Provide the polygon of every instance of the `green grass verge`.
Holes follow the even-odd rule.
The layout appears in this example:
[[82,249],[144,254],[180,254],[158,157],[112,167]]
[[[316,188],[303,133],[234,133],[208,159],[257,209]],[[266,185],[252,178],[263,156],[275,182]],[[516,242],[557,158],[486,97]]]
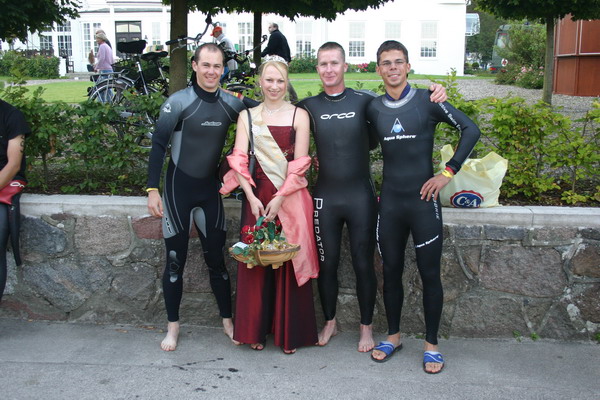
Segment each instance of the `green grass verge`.
[[[87,88],[91,86],[91,81],[82,79],[77,81],[73,80],[58,81],[39,85],[34,85],[28,86],[29,91],[33,91],[38,87],[44,88],[44,92],[41,97],[46,101],[51,103],[61,101],[68,103],[78,103],[87,99]],[[322,91],[322,86],[317,73],[305,73],[291,74],[290,79],[300,99],[307,97],[310,94],[315,95]],[[347,73],[345,76],[346,85],[351,88],[358,88],[371,90],[377,93],[381,83],[381,79],[377,73]],[[435,75],[410,75],[409,80],[420,80],[445,79],[445,76]],[[483,77],[459,77],[456,79],[480,79]],[[10,79],[7,77],[0,77],[0,81]]]

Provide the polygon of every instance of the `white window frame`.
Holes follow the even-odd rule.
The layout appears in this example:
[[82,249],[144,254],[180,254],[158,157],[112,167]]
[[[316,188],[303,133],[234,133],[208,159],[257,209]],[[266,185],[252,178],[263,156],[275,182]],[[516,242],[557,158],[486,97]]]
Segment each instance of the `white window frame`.
[[426,59],[432,59],[437,58],[438,29],[438,21],[421,21],[421,36],[420,53],[420,57]]
[[86,59],[92,47],[96,55],[98,50],[98,45],[95,39],[95,32],[99,29],[101,29],[101,23],[93,22],[83,22],[82,25],[82,37],[83,49],[83,57]]
[[71,26],[71,22],[66,20],[65,24],[57,26],[56,30],[59,34],[57,35],[58,51],[59,56],[63,55],[66,49],[66,56],[72,57],[72,45]]
[[392,40],[401,41],[401,21],[385,21],[385,35],[384,33],[385,40]]
[[252,49],[253,45],[252,46],[253,40],[253,22],[238,22],[238,35],[239,51],[241,52]]
[[348,57],[365,57],[365,34],[366,30],[364,21],[353,21],[349,23],[349,32],[348,53]]
[[161,22],[159,21],[153,21],[151,27],[152,31],[151,32],[151,45],[160,45],[162,44],[161,37]]
[[296,24],[296,55],[308,57],[312,54],[312,33],[313,21],[298,21]]

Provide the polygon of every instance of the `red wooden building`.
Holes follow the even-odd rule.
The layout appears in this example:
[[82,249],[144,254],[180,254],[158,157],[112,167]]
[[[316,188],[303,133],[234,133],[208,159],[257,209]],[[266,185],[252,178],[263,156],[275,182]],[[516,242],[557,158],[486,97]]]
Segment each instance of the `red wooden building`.
[[600,96],[600,20],[585,20],[573,21],[569,15],[557,23],[555,34],[555,52],[554,66],[555,70],[553,83],[554,93],[581,96]]

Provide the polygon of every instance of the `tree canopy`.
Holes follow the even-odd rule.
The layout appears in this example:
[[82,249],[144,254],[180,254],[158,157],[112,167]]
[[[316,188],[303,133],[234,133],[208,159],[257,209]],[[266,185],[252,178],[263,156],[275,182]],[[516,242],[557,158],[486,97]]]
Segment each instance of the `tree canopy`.
[[[292,20],[300,16],[309,16],[317,18],[324,18],[328,20],[333,20],[340,13],[350,10],[355,10],[360,11],[369,8],[376,8],[390,0],[300,0],[292,1],[270,0],[253,1],[241,0],[187,0],[189,9],[208,13],[229,12],[227,13],[239,12],[262,13],[262,14],[269,13],[277,14]],[[164,0],[163,3],[170,4],[182,0]]]
[[600,0],[478,0],[477,2],[479,7],[499,17],[516,20],[527,19],[541,21],[545,23],[548,18],[556,19],[560,19],[564,17],[568,14],[572,15],[573,19],[595,19],[600,18]]
[[492,14],[498,17],[517,20],[527,19],[533,21],[539,21],[546,24],[546,49],[544,74],[543,100],[550,105],[552,98],[554,47],[554,31],[555,21],[564,17],[570,13],[574,20],[583,19],[600,19],[600,0],[478,0],[477,3],[479,8]]
[[39,32],[51,29],[54,23],[62,24],[69,18],[78,18],[78,12],[79,2],[75,0],[0,0],[0,39],[6,41],[10,41],[14,39],[26,40],[28,32]]

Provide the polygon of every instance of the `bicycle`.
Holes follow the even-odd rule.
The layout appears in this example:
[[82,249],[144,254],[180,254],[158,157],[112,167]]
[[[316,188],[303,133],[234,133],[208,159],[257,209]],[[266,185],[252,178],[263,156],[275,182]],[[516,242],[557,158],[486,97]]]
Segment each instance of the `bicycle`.
[[[249,70],[245,71],[240,68],[236,70],[228,72],[221,80],[221,84],[224,89],[234,92],[241,93],[249,91],[253,91],[255,87],[253,79],[257,72],[256,64],[250,61],[249,55],[262,45],[267,39],[267,35],[263,35],[259,44],[251,49],[240,52],[228,50],[223,47],[224,43],[218,43],[225,55],[224,64],[233,59],[237,62],[240,67],[248,61],[249,66]],[[192,49],[198,46],[211,25],[212,25],[212,18],[210,13],[205,20],[206,24],[205,29],[194,37],[181,36],[177,38],[166,42],[166,45],[171,46],[171,52],[181,48],[187,49],[189,45],[193,45]],[[190,86],[195,79],[195,72],[192,72],[188,85]]]
[[[138,145],[145,147],[151,147],[152,132],[157,117],[154,112],[150,112],[147,108],[158,109],[158,107],[146,107],[138,102],[131,101],[131,96],[140,95],[151,97],[153,93],[161,93],[164,97],[168,96],[168,80],[165,73],[169,70],[159,61],[168,55],[166,51],[142,53],[147,44],[145,40],[130,42],[121,42],[117,44],[117,49],[127,57],[125,63],[132,61],[135,68],[125,65],[116,65],[120,70],[108,74],[106,79],[100,80],[99,75],[89,78],[96,83],[93,87],[88,89],[89,101],[98,101],[109,104],[117,109],[119,116],[109,123],[117,135],[122,138],[128,133],[133,134]],[[154,66],[154,68],[143,68],[142,61]]]

